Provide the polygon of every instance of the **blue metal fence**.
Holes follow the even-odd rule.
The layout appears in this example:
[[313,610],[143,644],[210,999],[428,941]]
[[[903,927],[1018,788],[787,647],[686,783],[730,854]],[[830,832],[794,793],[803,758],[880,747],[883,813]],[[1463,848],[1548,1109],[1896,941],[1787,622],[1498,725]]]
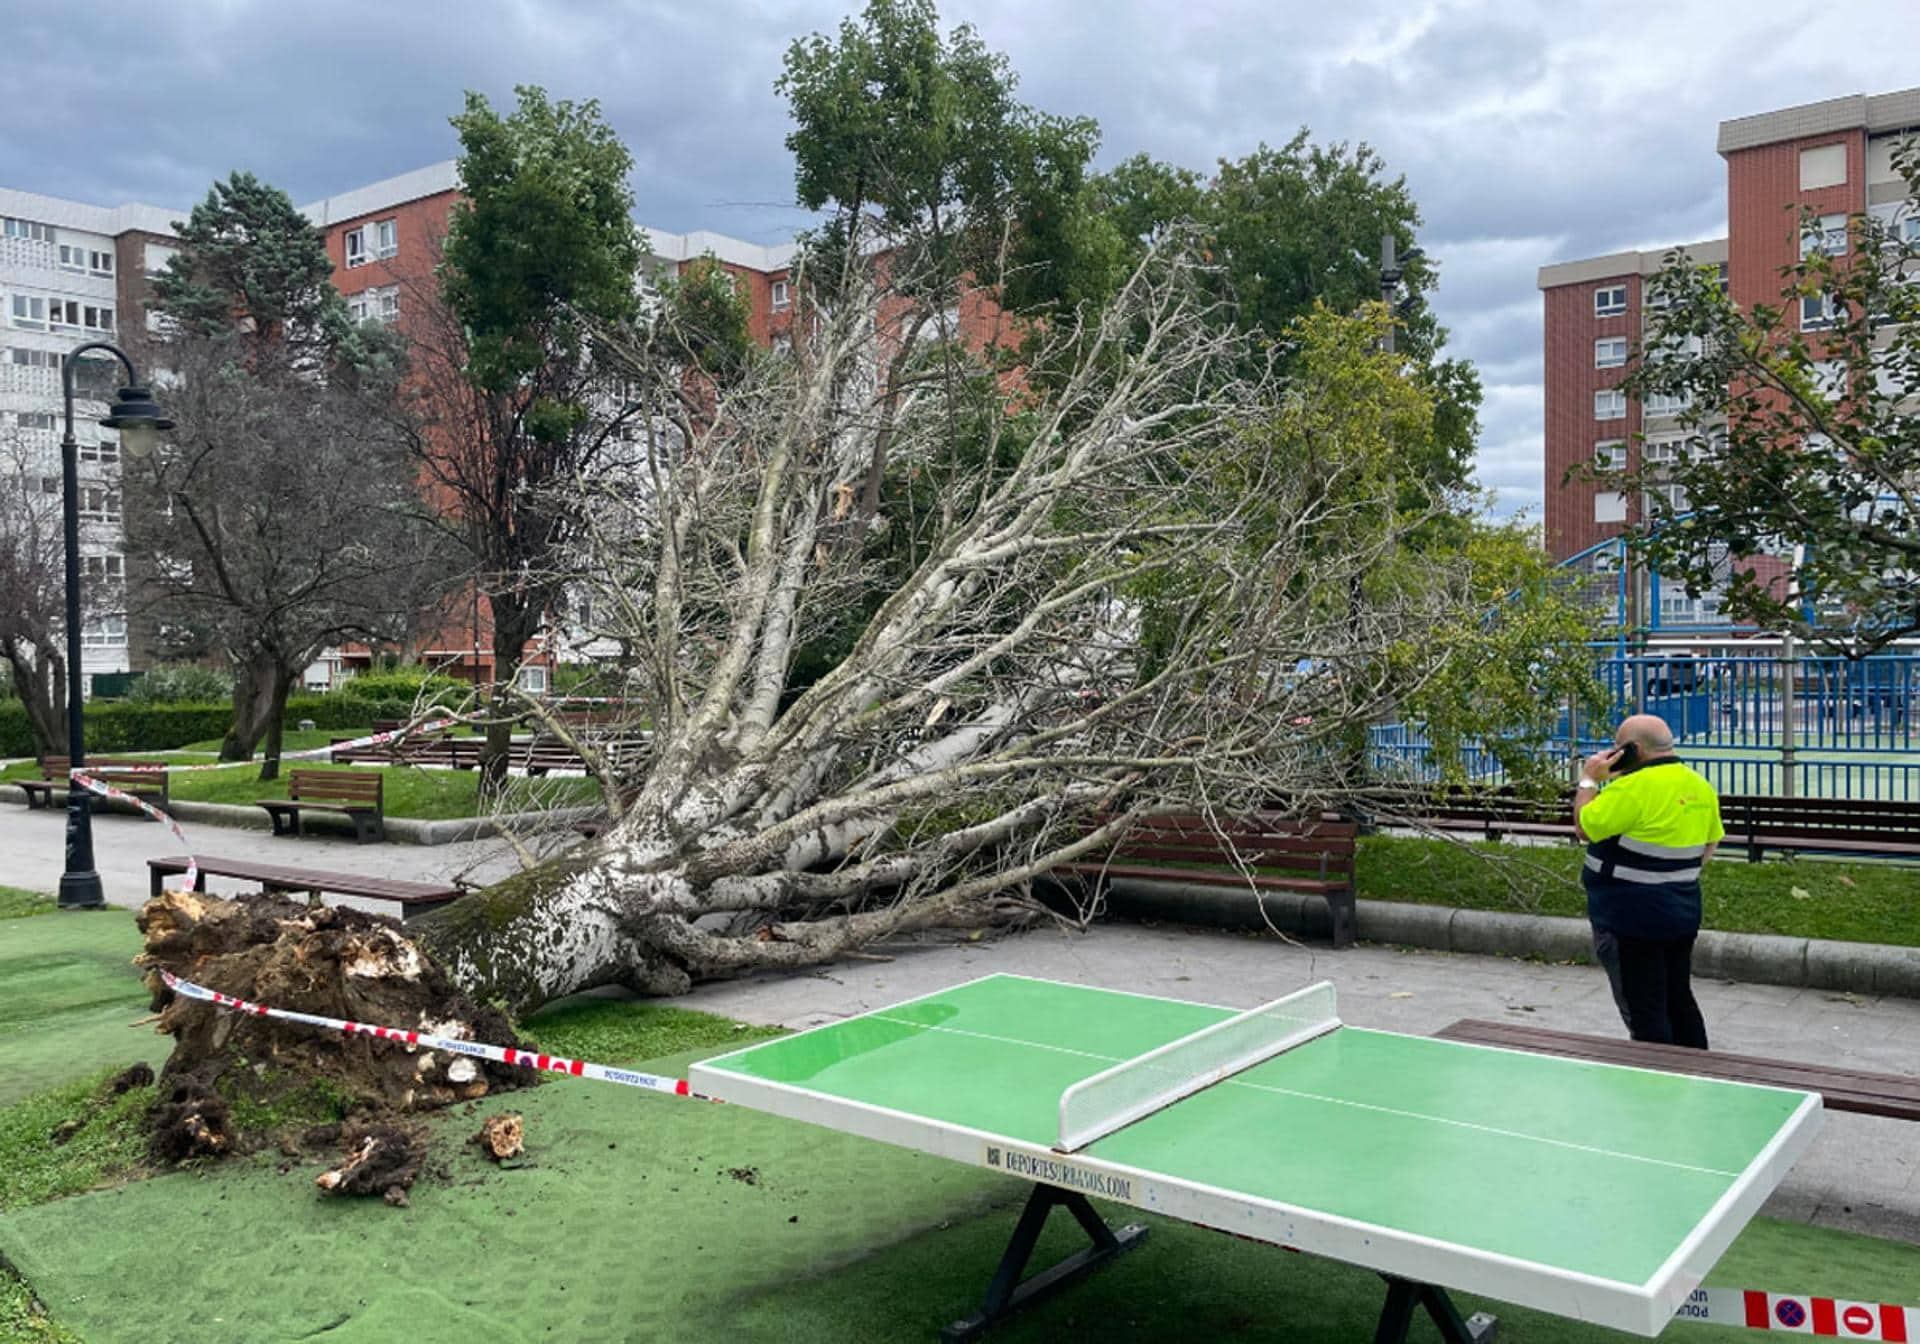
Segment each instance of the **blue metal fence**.
[[[1595,670],[1611,704],[1600,722],[1570,722],[1564,713],[1545,751],[1550,760],[1569,762],[1608,745],[1614,723],[1627,713],[1658,713],[1673,728],[1684,756],[1724,793],[1784,794],[1789,774],[1798,796],[1920,798],[1920,656],[1896,653],[1855,660],[1825,655],[1808,656],[1659,654],[1598,657]],[[1373,765],[1384,779],[1407,783],[1439,783],[1444,775],[1419,724],[1377,724],[1371,731]],[[1505,783],[1505,773],[1485,744],[1471,744],[1460,761],[1468,780],[1489,784]]]

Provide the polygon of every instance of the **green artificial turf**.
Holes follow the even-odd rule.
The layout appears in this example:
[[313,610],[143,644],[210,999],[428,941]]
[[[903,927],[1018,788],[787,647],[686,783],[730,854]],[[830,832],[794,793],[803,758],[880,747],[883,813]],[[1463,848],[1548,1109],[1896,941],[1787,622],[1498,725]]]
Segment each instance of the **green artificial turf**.
[[158,1067],[172,1044],[148,1025],[134,1025],[147,1014],[149,999],[132,959],[141,949],[141,937],[128,910],[58,911],[41,917],[0,921],[0,1107],[27,1095],[113,1066],[119,1068],[143,1059]]
[[[1736,856],[1711,862],[1703,877],[1704,926],[1716,930],[1920,946],[1920,868],[1894,863],[1839,863],[1820,860],[1770,860],[1756,865]],[[1361,840],[1356,872],[1356,889],[1361,898],[1507,912],[1517,908],[1547,914],[1583,917],[1586,903],[1578,881],[1584,850],[1572,844],[1527,846],[1405,837],[1371,836]]]
[[[311,1184],[324,1156],[266,1154],[0,1214],[0,1253],[17,1266],[55,1318],[90,1344],[186,1337],[217,1344],[313,1337],[358,1344],[404,1337],[415,1344],[551,1340],[922,1340],[974,1307],[1011,1230],[1027,1187],[1007,1177],[747,1111],[565,1079],[437,1117],[438,1153],[405,1208],[320,1198]],[[1369,1337],[1382,1298],[1381,1280],[1363,1270],[1285,1252],[1111,1205],[1106,1216],[1151,1228],[1142,1246],[994,1333],[1010,1342],[1064,1339],[1341,1341]],[[1902,1301],[1920,1279],[1920,1248],[1761,1219],[1750,1227],[1709,1279],[1713,1284]],[[1509,1344],[1617,1340],[1625,1337],[1508,1306],[1462,1299],[1461,1306],[1496,1310]],[[526,1117],[527,1156],[517,1165],[494,1167],[463,1141],[485,1116],[512,1108]],[[1079,1234],[1059,1215],[1040,1248],[1045,1259],[1079,1248]],[[641,1062],[648,1070],[681,1075],[688,1058]],[[1675,1325],[1669,1337],[1707,1339],[1692,1326]]]
[[0,886],[0,920],[55,912],[56,906],[53,898],[45,894],[11,887]]
[[622,998],[580,996],[548,1006],[520,1025],[521,1035],[542,1050],[570,1058],[621,1065],[687,1051],[730,1048],[781,1034],[780,1029],[749,1026],[707,1013]]

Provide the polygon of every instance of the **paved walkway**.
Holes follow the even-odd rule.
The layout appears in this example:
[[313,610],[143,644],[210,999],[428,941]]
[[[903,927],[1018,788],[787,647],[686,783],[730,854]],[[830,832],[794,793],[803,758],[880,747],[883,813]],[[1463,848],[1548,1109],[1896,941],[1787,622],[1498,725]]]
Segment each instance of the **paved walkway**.
[[[849,961],[809,975],[754,978],[700,988],[682,1003],[746,1020],[803,1028],[1001,970],[1235,1006],[1253,1006],[1320,978],[1335,981],[1344,1019],[1360,1025],[1427,1034],[1460,1017],[1513,1018],[1549,1027],[1617,1035],[1621,1029],[1601,974],[1593,968],[1363,945],[1342,951],[1282,943],[1270,937],[1115,922],[1079,934],[1044,928],[1020,936],[956,942],[931,940],[888,950],[891,961]],[[1708,981],[1698,990],[1714,1044],[1729,1051],[1920,1075],[1920,1001]],[[1920,1124],[1856,1115],[1830,1115],[1814,1147],[1766,1209],[1774,1215],[1920,1242]],[[276,839],[267,832],[201,825],[186,828],[200,851],[421,880],[487,880],[515,869],[512,851],[497,839],[427,847],[326,838]],[[111,903],[135,908],[147,898],[146,857],[179,852],[178,842],[160,824],[110,814],[95,819],[96,861]],[[0,804],[0,883],[53,892],[62,869],[64,815]]]
[[[260,829],[182,822],[196,852],[222,856],[421,881],[465,879],[482,882],[507,875],[517,866],[511,849],[498,839],[422,847],[393,843],[361,845],[346,837],[318,836],[275,838],[267,828],[264,811]],[[114,812],[93,816],[95,861],[108,903],[138,909],[150,893],[146,859],[182,853],[181,843],[164,825],[136,815]],[[65,809],[31,809],[0,799],[0,884],[50,893],[56,891],[64,865]],[[245,885],[215,878],[209,884],[215,892],[247,889]]]

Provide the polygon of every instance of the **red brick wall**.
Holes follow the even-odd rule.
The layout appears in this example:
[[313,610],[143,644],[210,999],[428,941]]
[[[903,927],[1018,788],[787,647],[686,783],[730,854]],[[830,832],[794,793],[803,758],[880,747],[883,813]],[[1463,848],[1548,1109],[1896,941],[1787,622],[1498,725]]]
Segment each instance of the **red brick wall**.
[[[1561,484],[1569,468],[1592,460],[1595,443],[1615,439],[1628,440],[1630,454],[1642,424],[1639,403],[1630,399],[1625,420],[1597,421],[1594,417],[1594,392],[1621,385],[1629,368],[1595,369],[1594,342],[1602,336],[1625,336],[1631,348],[1639,341],[1642,285],[1639,275],[1625,275],[1544,290],[1545,380],[1544,458],[1545,462],[1545,544],[1552,558],[1561,560],[1624,530],[1618,525],[1594,523],[1595,482],[1576,478]],[[1604,318],[1594,316],[1594,290],[1624,283],[1628,288],[1626,313]],[[1629,499],[1629,519],[1637,517],[1637,502]]]
[[[1781,270],[1799,259],[1799,207],[1808,206],[1823,214],[1862,212],[1866,206],[1866,132],[1858,129],[1787,141],[1727,154],[1730,295],[1743,309],[1756,302],[1781,303]],[[1799,186],[1799,155],[1802,150],[1843,142],[1847,148],[1847,180],[1841,185],[1802,192]],[[1797,326],[1797,314],[1789,314],[1790,324]]]

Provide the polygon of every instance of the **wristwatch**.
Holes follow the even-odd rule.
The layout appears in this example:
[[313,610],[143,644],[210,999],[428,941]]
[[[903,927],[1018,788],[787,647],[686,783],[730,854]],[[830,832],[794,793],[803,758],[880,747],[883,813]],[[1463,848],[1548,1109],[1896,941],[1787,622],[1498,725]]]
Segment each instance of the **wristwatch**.
[[1578,781],[1576,785],[1576,790],[1596,790],[1600,787],[1599,783],[1590,777],[1586,776],[1582,776]]

